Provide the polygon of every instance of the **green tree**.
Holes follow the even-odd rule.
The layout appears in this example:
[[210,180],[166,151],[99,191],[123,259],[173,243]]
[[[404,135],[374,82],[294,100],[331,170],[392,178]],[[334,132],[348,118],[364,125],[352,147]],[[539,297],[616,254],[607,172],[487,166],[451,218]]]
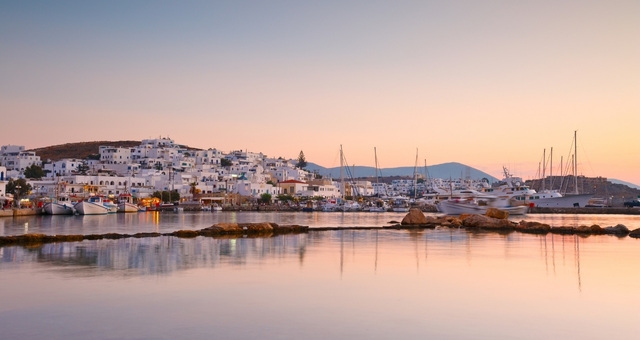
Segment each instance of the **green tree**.
[[154,193],[153,191],[152,197],[157,198],[161,200],[162,200],[162,192],[160,191],[155,191]]
[[162,203],[167,203],[171,201],[171,197],[170,192],[165,190],[166,191],[162,191],[161,196],[162,194],[161,200],[164,202]]
[[180,199],[180,195],[178,191],[174,189],[170,193],[170,198],[171,202],[178,202]]
[[163,166],[161,162],[156,162],[154,168],[159,171],[163,170]]
[[294,197],[290,195],[286,194],[281,194],[277,196],[277,199],[284,202],[291,201],[295,200],[294,199]]
[[296,167],[302,169],[306,167],[307,165],[306,159],[304,154],[302,150],[301,150],[299,154],[297,162]]
[[260,197],[260,202],[267,204],[271,203],[272,197],[272,195],[268,193],[263,193]]
[[89,167],[86,161],[83,161],[78,167],[76,170],[79,175],[87,175],[88,172],[90,168]]
[[25,197],[29,194],[32,189],[31,185],[27,183],[25,179],[21,178],[16,180],[10,179],[9,180],[6,185],[6,192],[14,195],[15,201],[14,200],[16,207],[18,204],[18,199]]
[[232,165],[233,164],[232,161],[226,158],[221,158],[220,166],[221,165],[223,167],[227,167]]
[[26,178],[35,179],[40,179],[46,175],[41,167],[35,164],[31,164],[33,165],[26,167],[24,171],[24,175]]

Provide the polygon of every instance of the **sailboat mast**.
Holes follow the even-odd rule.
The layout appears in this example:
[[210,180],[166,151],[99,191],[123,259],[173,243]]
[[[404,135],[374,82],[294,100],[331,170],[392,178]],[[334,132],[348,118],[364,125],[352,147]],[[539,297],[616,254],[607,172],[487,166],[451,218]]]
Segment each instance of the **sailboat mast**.
[[374,148],[375,166],[376,170],[374,171],[376,171],[375,175],[376,179],[376,185],[379,185],[378,172],[378,166],[377,151],[375,146]]
[[340,170],[341,190],[341,196],[344,200],[345,195],[344,176],[344,158],[343,154],[342,145],[340,145]]
[[574,178],[575,194],[578,194],[578,183],[577,174],[578,176],[577,167],[577,131],[578,130],[574,131]]
[[546,173],[546,149],[543,149],[543,153],[542,170],[542,190],[543,190],[547,189],[545,187],[546,177],[545,179]]
[[414,181],[413,185],[414,193],[414,200],[417,196],[417,173],[418,155],[418,148],[416,148],[416,156],[414,166]]
[[[553,182],[553,147],[551,147],[550,150],[550,171],[551,183],[554,183]],[[553,185],[551,184],[551,188],[549,189],[553,189]]]

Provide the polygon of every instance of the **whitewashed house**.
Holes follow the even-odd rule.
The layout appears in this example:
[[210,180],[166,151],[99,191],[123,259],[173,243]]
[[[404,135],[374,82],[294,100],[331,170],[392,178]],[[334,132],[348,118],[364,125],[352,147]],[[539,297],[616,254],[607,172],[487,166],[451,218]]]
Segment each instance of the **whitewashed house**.
[[24,151],[24,146],[10,145],[5,145],[0,148],[0,164],[5,167],[6,167],[7,171],[12,171],[23,172],[25,168],[35,164],[36,165],[41,166],[41,161],[39,156],[37,156],[35,152],[29,151]]
[[45,164],[43,170],[48,173],[48,177],[62,176],[66,176],[70,175],[77,170],[79,166],[83,164],[83,160],[75,159],[64,159],[50,163]]

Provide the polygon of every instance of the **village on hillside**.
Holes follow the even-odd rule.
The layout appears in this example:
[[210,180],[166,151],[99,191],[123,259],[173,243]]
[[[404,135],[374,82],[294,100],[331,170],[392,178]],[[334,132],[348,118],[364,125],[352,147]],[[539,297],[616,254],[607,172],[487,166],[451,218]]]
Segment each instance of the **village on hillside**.
[[[249,206],[257,209],[267,204],[304,210],[341,211],[407,211],[410,205],[434,206],[440,201],[455,198],[480,196],[483,191],[494,195],[499,192],[484,181],[475,181],[468,179],[449,179],[427,178],[418,172],[411,178],[399,178],[388,182],[371,179],[352,178],[348,170],[338,178],[327,178],[305,169],[307,163],[302,150],[297,159],[273,158],[258,152],[239,150],[226,153],[216,149],[198,150],[179,145],[167,137],[142,140],[139,145],[130,147],[106,145],[99,146],[97,155],[82,159],[68,158],[43,160],[33,151],[27,151],[23,145],[3,145],[0,150],[0,204],[6,209],[12,206],[38,208],[50,202],[67,201],[74,203],[98,197],[115,205],[125,199],[137,209],[204,209],[231,209]],[[509,194],[513,202],[530,205],[527,188],[516,188],[525,184],[521,179],[514,178],[511,183],[502,183],[502,194]],[[603,206],[611,205],[606,199],[593,203]],[[586,200],[579,205],[586,206]]]
[[23,205],[30,205],[34,202],[67,197],[73,200],[82,200],[94,196],[102,196],[116,201],[120,195],[131,195],[141,207],[153,208],[162,204],[195,204],[203,207],[279,201],[299,204],[301,199],[328,200],[332,204],[339,204],[341,199],[359,197],[409,195],[413,180],[399,179],[389,184],[364,181],[324,178],[318,174],[304,169],[306,162],[302,150],[298,159],[271,158],[264,154],[241,150],[225,153],[216,149],[194,150],[179,145],[169,138],[143,139],[139,146],[129,147],[99,146],[99,157],[80,159],[41,160],[35,151],[26,151],[24,146],[6,145],[0,149],[0,165],[3,176],[0,180],[0,197],[4,197],[5,205],[16,195]]

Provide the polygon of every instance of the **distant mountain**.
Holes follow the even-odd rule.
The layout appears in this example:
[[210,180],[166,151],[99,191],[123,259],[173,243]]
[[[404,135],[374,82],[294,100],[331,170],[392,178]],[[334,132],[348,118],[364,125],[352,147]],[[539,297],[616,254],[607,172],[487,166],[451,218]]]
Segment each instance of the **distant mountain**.
[[[500,180],[484,172],[460,163],[454,162],[427,166],[428,176],[435,178],[455,178],[453,179],[464,178],[479,179],[486,178],[491,183]],[[412,177],[414,173],[414,166],[407,167],[385,168],[379,170],[379,176],[386,177]],[[305,169],[316,172],[316,171],[321,175],[335,179],[340,177],[340,167],[326,168],[310,162]],[[349,167],[352,176],[356,178],[369,177],[376,177],[376,167],[360,166],[354,167]],[[425,167],[418,167],[417,170],[419,174],[425,174]],[[345,171],[345,177],[348,177],[346,170]]]
[[636,189],[640,189],[640,185],[635,184],[616,179],[609,178],[608,181],[615,184],[620,184],[625,185],[632,188]]

